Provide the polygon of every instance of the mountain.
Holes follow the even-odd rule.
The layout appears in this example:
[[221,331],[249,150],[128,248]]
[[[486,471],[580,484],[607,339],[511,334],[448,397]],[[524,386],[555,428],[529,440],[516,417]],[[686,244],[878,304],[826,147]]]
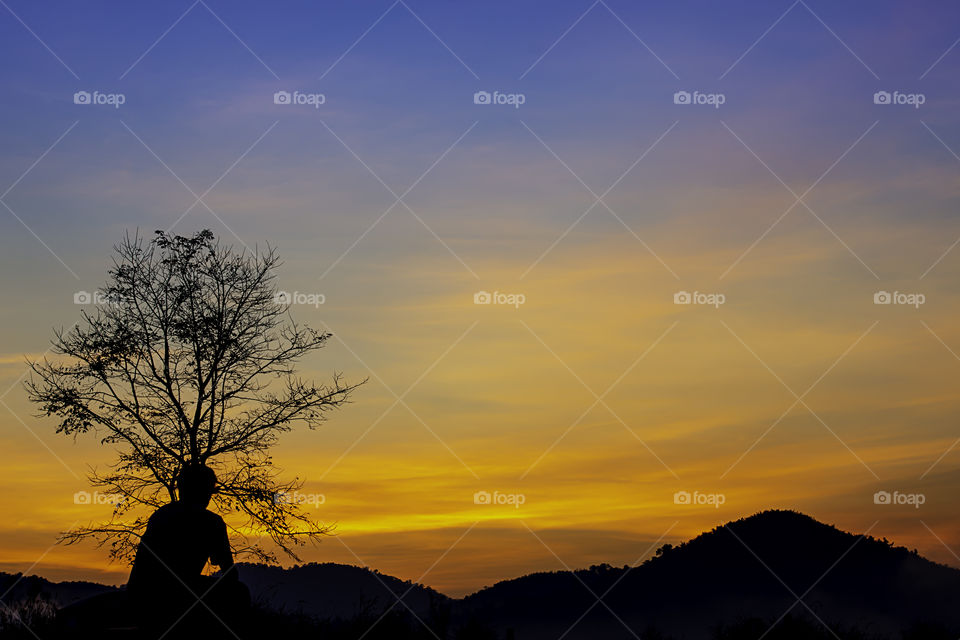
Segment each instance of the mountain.
[[833,638],[832,631],[855,628],[873,635],[900,638],[903,632],[924,623],[945,627],[955,638],[960,627],[960,570],[933,563],[904,548],[892,546],[889,542],[847,533],[793,511],[767,511],[721,526],[676,547],[662,546],[657,555],[636,568],[601,566],[574,572],[538,573],[499,583],[466,597],[457,607],[460,616],[481,619],[498,629],[513,629],[516,638],[576,638],[623,637],[649,629],[689,639],[716,637],[724,626],[761,621],[760,634],[784,613]]
[[248,585],[255,602],[279,611],[303,614],[318,618],[352,618],[369,614],[379,614],[401,598],[406,607],[397,604],[396,609],[403,611],[408,607],[419,616],[428,615],[432,607],[450,602],[448,597],[428,587],[399,579],[367,568],[331,563],[301,565],[287,569],[259,564],[240,563],[238,567],[241,580]]
[[[429,638],[444,640],[570,640],[603,638],[645,640],[787,640],[800,639],[847,640],[941,640],[960,636],[960,570],[932,562],[887,541],[847,533],[795,511],[765,511],[718,527],[677,546],[663,545],[654,557],[636,567],[600,565],[577,571],[543,572],[503,581],[461,599],[452,599],[432,589],[364,568],[330,563],[301,565],[290,569],[241,563],[240,574],[261,607],[261,624],[249,629],[258,638],[265,629],[281,636],[320,634],[329,640]],[[2,601],[12,603],[43,593],[60,605],[113,588],[91,583],[52,583],[34,576],[22,578]],[[0,594],[19,577],[0,573]],[[382,616],[401,595],[406,606],[398,605]]]
[[40,597],[50,602],[57,607],[62,607],[88,597],[115,590],[115,587],[108,586],[92,582],[78,581],[52,582],[36,575],[25,576],[21,573],[13,574],[0,571],[0,592],[3,604],[9,604],[28,601]]
[[[783,637],[846,637],[855,629],[867,635],[854,637],[900,638],[914,628],[917,638],[957,637],[960,630],[960,570],[934,563],[887,541],[851,534],[794,511],[770,510],[723,525],[677,546],[663,545],[655,557],[634,568],[599,565],[585,570],[537,573],[494,584],[458,601],[422,585],[416,585],[366,569],[338,564],[311,564],[288,569],[242,564],[241,573],[256,598],[275,608],[326,618],[375,617],[409,589],[404,601],[425,622],[441,619],[443,628],[489,630],[504,638],[510,629],[517,640],[627,638],[641,635],[684,638],[759,637],[780,617],[787,614],[775,629],[795,629]],[[405,613],[407,608],[397,605],[394,613]]]

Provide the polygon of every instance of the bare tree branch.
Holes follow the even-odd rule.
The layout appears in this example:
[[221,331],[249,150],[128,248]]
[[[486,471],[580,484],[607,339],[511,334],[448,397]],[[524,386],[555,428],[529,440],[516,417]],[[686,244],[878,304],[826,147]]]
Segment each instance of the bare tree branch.
[[130,560],[151,511],[177,498],[175,478],[184,466],[197,463],[214,467],[220,479],[214,507],[238,520],[231,528],[235,551],[265,561],[277,560],[273,548],[296,559],[296,548],[329,532],[331,527],[314,521],[297,503],[276,499],[301,488],[300,481],[282,481],[267,452],[282,434],[301,424],[314,429],[326,420],[328,412],[344,405],[361,382],[348,385],[337,372],[328,384],[319,385],[296,376],[296,364],[306,355],[325,346],[331,335],[294,322],[286,306],[277,303],[274,273],[280,262],[275,249],[239,253],[218,243],[210,231],[190,237],[171,236],[159,231],[150,243],[130,234],[118,245],[100,303],[70,331],[54,331],[53,358],[30,362],[32,373],[25,387],[43,415],[59,418],[58,432],[74,437],[92,432],[116,450],[116,461],[107,471],[90,473],[91,485],[119,497],[110,520],[65,532],[59,539],[67,545],[91,538],[109,549],[110,558]]

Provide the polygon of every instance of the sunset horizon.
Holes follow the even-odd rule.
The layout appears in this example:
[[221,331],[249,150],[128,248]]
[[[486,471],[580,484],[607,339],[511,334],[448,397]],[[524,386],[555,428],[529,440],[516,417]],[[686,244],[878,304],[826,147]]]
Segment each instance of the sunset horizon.
[[[286,321],[331,336],[295,363],[296,377],[311,383],[358,385],[312,429],[302,422],[262,447],[284,481],[303,483],[272,497],[332,531],[286,555],[240,511],[223,512],[239,563],[259,560],[239,553],[236,534],[248,533],[288,567],[303,563],[346,563],[431,587],[453,599],[531,573],[640,565],[662,548],[768,510],[796,511],[845,532],[890,541],[936,563],[960,570],[960,528],[955,499],[960,475],[960,292],[960,118],[960,9],[931,2],[841,6],[817,1],[654,4],[615,0],[471,4],[402,0],[368,3],[227,3],[216,0],[149,5],[0,2],[0,51],[5,56],[0,163],[0,336],[0,487],[0,572],[121,586],[130,576],[130,558],[113,560],[93,539],[58,544],[61,533],[108,519],[121,497],[88,483],[88,474],[110,469],[124,443],[100,442],[105,432],[57,433],[63,421],[30,396],[31,362],[63,362],[50,342],[116,302],[103,292],[123,244],[212,233],[219,248],[254,261],[275,250],[279,259],[268,286]],[[208,462],[222,479],[231,467],[227,456]]]

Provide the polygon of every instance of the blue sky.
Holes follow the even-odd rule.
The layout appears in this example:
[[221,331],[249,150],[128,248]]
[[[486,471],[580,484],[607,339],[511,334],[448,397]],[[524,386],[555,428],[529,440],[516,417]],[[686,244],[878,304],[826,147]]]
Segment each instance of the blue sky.
[[[76,120],[80,122],[42,166],[11,193],[10,204],[29,199],[42,209],[24,214],[39,228],[73,219],[130,222],[153,212],[148,202],[91,200],[66,209],[67,196],[30,193],[62,179],[97,188],[106,180],[120,190],[132,180],[172,178],[130,133],[124,123],[195,190],[204,190],[276,121],[278,125],[240,168],[235,181],[248,180],[258,187],[298,171],[337,183],[371,178],[318,121],[326,123],[394,189],[404,189],[474,122],[478,124],[460,147],[481,161],[558,172],[557,181],[568,178],[520,122],[527,124],[594,189],[604,188],[674,121],[683,120],[652,170],[691,166],[690,148],[708,149],[695,176],[709,180],[731,162],[752,162],[717,123],[723,119],[794,188],[803,188],[876,117],[884,120],[876,144],[930,157],[940,153],[912,111],[861,108],[875,90],[923,91],[930,96],[922,117],[946,141],[954,140],[951,55],[919,79],[955,40],[949,7],[882,3],[865,8],[793,4],[757,3],[694,3],[657,7],[625,3],[596,4],[568,2],[470,6],[436,3],[290,3],[279,10],[252,3],[114,6],[109,3],[8,5],[62,61],[63,65],[21,24],[6,12],[3,31],[6,89],[0,116],[12,125],[4,130],[3,174],[9,184]],[[725,93],[723,109],[679,112],[669,98],[677,89]],[[283,109],[270,102],[274,90],[285,89],[323,93],[327,100],[321,111]],[[479,109],[470,98],[477,89],[525,93],[523,109]],[[123,107],[80,110],[71,102],[74,90],[124,93]],[[431,187],[442,190],[458,176],[440,176]],[[740,180],[765,179],[749,164]],[[779,19],[753,50],[750,46]],[[71,236],[86,235],[81,224]]]

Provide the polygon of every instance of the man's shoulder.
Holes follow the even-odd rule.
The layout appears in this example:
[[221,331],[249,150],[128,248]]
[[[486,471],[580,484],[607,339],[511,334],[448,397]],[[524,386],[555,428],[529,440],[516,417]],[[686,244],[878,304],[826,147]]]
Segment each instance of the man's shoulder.
[[207,509],[200,510],[188,507],[182,503],[178,502],[171,502],[160,507],[149,517],[149,523],[160,524],[178,521],[188,520],[194,523],[200,522],[205,526],[218,528],[226,526],[221,516]]
[[202,514],[202,517],[206,523],[210,526],[221,527],[225,527],[225,523],[222,517],[218,514],[208,509],[205,509]]
[[179,509],[178,508],[178,503],[172,502],[163,505],[155,510],[148,520],[153,521],[161,521],[169,518],[175,515]]

